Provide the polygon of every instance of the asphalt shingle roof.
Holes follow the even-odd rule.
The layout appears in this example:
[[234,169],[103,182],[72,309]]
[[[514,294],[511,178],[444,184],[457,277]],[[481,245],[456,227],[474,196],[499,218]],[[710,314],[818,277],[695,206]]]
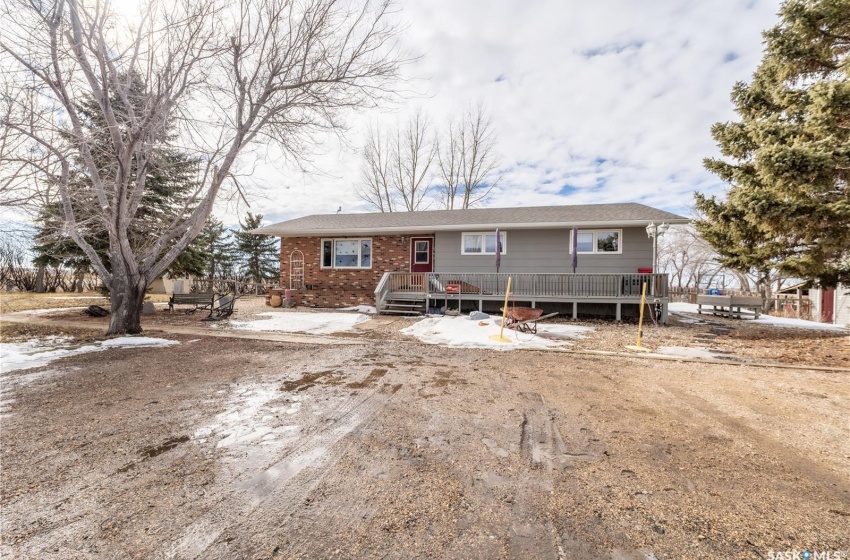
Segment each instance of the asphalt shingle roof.
[[690,222],[688,218],[636,203],[617,203],[611,204],[501,208],[481,208],[461,210],[446,210],[384,213],[336,214],[309,215],[252,230],[256,233],[271,234],[285,237],[296,236],[342,235],[366,233],[412,233],[432,231],[445,231],[500,227],[505,228],[541,229],[580,226],[609,227],[631,225],[645,225],[650,222],[680,224]]

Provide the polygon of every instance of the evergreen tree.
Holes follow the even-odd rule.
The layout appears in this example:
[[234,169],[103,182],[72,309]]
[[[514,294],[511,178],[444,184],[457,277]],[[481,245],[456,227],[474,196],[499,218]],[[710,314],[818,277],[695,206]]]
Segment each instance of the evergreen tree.
[[718,252],[723,265],[740,270],[768,271],[775,267],[787,275],[811,279],[827,286],[850,280],[850,73],[850,0],[787,0],[780,8],[781,23],[764,33],[766,53],[750,84],[737,83],[731,97],[741,121],[714,124],[712,134],[726,160],[705,159],[706,167],[731,185],[724,201],[696,193],[696,206],[703,216],[695,226]]
[[[166,230],[174,220],[186,216],[192,208],[183,208],[185,201],[196,187],[194,173],[197,162],[187,155],[168,145],[167,139],[154,150],[153,157],[147,163],[147,186],[128,232],[129,241],[134,251],[141,252],[151,240]],[[65,266],[80,272],[92,270],[90,261],[65,230],[65,222],[61,202],[55,201],[43,205],[38,215],[34,263],[38,266]],[[109,244],[108,232],[97,211],[97,202],[86,175],[72,171],[72,188],[85,194],[72,202],[77,220],[77,229],[100,256],[107,268],[111,270],[108,256]],[[89,97],[78,104],[78,111],[86,120],[86,129],[92,138],[94,156],[102,158],[102,164],[107,166],[110,141],[109,132],[94,100]],[[169,267],[168,272],[173,276],[200,275],[204,272],[203,248],[193,242]],[[117,113],[124,111],[122,101],[116,98],[112,101]],[[160,253],[167,251],[173,244],[167,244]],[[136,89],[141,90],[143,86],[139,83]]]
[[222,221],[210,216],[196,241],[203,249],[204,255],[203,276],[212,279],[220,279],[224,278],[231,279],[237,278],[238,260],[237,252],[230,231],[224,227]]
[[277,278],[279,274],[279,246],[274,236],[253,234],[249,231],[262,226],[263,214],[254,215],[248,212],[244,221],[240,220],[240,230],[234,231],[235,245],[242,259],[242,270],[244,275],[257,283],[262,283],[263,281]]

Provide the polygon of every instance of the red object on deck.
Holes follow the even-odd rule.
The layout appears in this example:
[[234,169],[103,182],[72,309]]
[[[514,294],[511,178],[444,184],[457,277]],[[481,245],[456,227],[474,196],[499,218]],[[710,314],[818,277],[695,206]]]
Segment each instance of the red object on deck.
[[652,267],[649,267],[645,268],[638,268],[637,272],[641,274],[649,274],[653,273],[653,269]]
[[453,294],[459,294],[460,292],[460,285],[458,284],[447,284],[445,289],[446,293]]

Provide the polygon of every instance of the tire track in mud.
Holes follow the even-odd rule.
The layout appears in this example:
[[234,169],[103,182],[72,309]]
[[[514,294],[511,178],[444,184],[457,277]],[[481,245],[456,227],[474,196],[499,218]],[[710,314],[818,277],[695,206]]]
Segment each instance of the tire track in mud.
[[525,487],[526,491],[516,493],[517,498],[513,504],[507,544],[509,556],[513,558],[527,558],[556,559],[560,558],[557,531],[551,521],[541,515],[545,510],[538,505],[548,502],[553,489],[552,465],[560,455],[555,434],[558,428],[551,422],[551,414],[540,393],[520,393],[520,409],[522,413],[522,420],[520,424],[520,451],[527,465],[519,477],[519,486]]
[[523,412],[520,426],[520,450],[527,466],[518,476],[518,486],[526,491],[515,495],[521,498],[514,501],[507,546],[510,558],[536,558],[561,559],[590,556],[601,558],[643,559],[654,557],[649,553],[638,551],[618,551],[619,556],[609,554],[566,534],[560,534],[547,508],[540,505],[551,502],[556,473],[569,469],[577,462],[596,461],[606,446],[589,436],[586,430],[567,425],[564,434],[555,422],[555,414],[546,404],[542,394],[534,392],[520,393],[519,409]]
[[162,547],[157,555],[158,558],[210,558],[215,551],[209,550],[227,530],[242,525],[251,514],[271,501],[276,505],[275,515],[284,516],[288,509],[295,509],[303,499],[320,481],[323,473],[340,455],[339,442],[384,407],[401,386],[383,385],[364,395],[349,398],[318,420],[323,424],[300,437],[296,445],[285,451],[281,458],[250,476],[247,480],[232,483],[233,488],[220,499],[207,507],[206,511],[187,526],[178,540]]

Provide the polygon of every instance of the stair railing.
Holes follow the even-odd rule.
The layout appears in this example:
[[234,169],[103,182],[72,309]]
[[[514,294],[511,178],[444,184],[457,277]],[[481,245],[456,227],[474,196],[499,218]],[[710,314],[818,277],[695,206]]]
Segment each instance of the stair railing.
[[389,280],[391,276],[391,272],[385,272],[374,291],[376,308],[379,312],[384,309],[386,298],[390,290],[390,284]]

